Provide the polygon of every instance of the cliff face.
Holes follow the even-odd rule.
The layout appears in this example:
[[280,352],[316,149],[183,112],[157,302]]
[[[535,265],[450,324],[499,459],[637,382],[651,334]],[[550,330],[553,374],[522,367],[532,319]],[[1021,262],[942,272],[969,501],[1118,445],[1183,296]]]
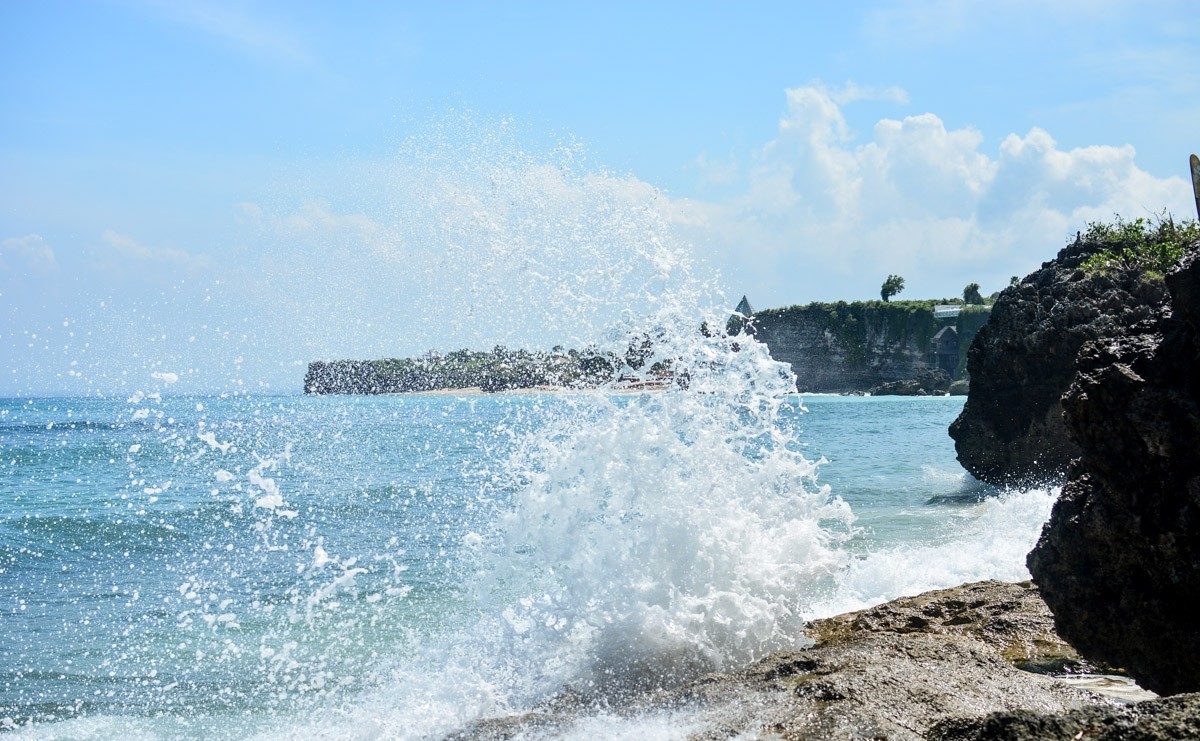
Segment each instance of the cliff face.
[[1080,448],[1069,438],[1059,402],[1074,376],[1076,355],[1086,341],[1123,336],[1135,324],[1150,319],[1166,301],[1165,285],[1137,270],[1085,271],[1081,266],[1089,257],[1105,249],[1101,242],[1076,241],[1019,283],[1002,291],[987,323],[979,332],[966,355],[971,387],[963,411],[950,428],[960,463],[977,478],[996,484],[1025,483],[1063,477],[1071,459],[1080,454]]
[[[790,364],[797,377],[797,390],[815,392],[864,392],[882,384],[913,379],[938,367],[938,357],[932,339],[941,327],[955,326],[959,347],[965,348],[987,316],[987,307],[966,306],[958,317],[943,321],[936,319],[932,310],[933,302],[839,302],[832,304],[814,304],[762,311],[752,315],[755,336],[767,345],[773,358]],[[956,350],[945,366],[948,375],[962,377],[963,365],[960,351]]]
[[1200,691],[1200,622],[1195,611],[1200,589],[1200,246],[1165,280],[1173,300],[1157,319],[1140,326],[1140,333],[1116,340],[1089,342],[1079,356],[1079,372],[1063,401],[1066,424],[1081,454],[1027,565],[1053,613],[1060,633],[1085,655],[1126,668],[1144,687],[1165,694]]

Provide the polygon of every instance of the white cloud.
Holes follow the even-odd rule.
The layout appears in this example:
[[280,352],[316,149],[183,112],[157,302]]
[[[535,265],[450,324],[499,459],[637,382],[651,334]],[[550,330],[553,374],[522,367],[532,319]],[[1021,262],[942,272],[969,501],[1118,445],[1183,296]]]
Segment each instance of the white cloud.
[[[1170,210],[1179,217],[1190,216],[1190,190],[1183,178],[1158,178],[1138,167],[1133,146],[1093,146],[1062,150],[1048,132],[1035,128],[1023,135],[1010,134],[996,147],[987,146],[983,133],[971,128],[949,129],[933,112],[877,122],[867,141],[857,141],[847,123],[841,102],[868,97],[852,84],[838,91],[816,84],[787,90],[787,109],[774,139],[762,147],[736,177],[732,196],[716,202],[681,202],[679,221],[684,222],[698,242],[709,244],[714,252],[733,251],[724,268],[739,285],[766,285],[811,266],[848,277],[860,296],[872,292],[878,274],[908,270],[911,293],[954,294],[959,281],[975,280],[998,288],[1011,273],[1025,272],[1052,256],[1078,227],[1119,213],[1129,218]],[[811,284],[780,291],[784,300],[804,300],[797,292],[822,290],[816,277]]]
[[305,204],[297,211],[275,222],[274,226],[286,232],[297,234],[327,235],[340,234],[369,246],[381,246],[385,241],[386,229],[377,221],[363,213],[338,213],[326,202],[313,201]]
[[110,229],[105,231],[101,238],[117,255],[130,260],[178,266],[189,269],[204,268],[208,263],[207,257],[200,255],[193,255],[184,250],[170,247],[156,247],[144,245],[129,236],[118,233]]
[[21,237],[9,237],[0,242],[0,269],[11,270],[22,268],[35,272],[45,272],[55,269],[57,265],[56,257],[52,249],[39,234],[29,234]]

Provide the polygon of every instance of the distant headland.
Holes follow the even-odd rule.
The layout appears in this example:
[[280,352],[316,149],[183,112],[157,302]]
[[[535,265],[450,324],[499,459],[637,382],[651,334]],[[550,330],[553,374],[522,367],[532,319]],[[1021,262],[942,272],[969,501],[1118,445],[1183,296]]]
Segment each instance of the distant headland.
[[[890,275],[882,290],[883,300],[816,303],[755,311],[744,296],[725,327],[730,334],[747,331],[766,344],[773,358],[789,364],[797,377],[798,392],[922,395],[966,392],[966,350],[989,316],[993,298],[980,296],[977,283],[967,287],[962,298],[896,301],[886,300],[903,288],[903,279]],[[447,353],[430,352],[415,358],[315,361],[309,364],[303,385],[307,394],[385,394],[477,389],[487,393],[533,389],[584,389],[619,380],[622,369],[640,368],[639,348],[632,346],[624,357],[590,348],[579,350],[556,347],[549,351],[514,349],[499,346],[486,351],[463,349]],[[651,368],[651,378],[667,377],[665,369]]]

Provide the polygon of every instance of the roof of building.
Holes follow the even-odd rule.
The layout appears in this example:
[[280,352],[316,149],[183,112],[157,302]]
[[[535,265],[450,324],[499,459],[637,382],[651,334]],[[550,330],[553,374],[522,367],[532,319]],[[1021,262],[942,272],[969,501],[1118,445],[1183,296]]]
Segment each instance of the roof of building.
[[933,311],[935,318],[949,318],[958,316],[962,309],[961,305],[955,304],[942,304],[933,306]]
[[941,328],[932,338],[933,342],[940,343],[949,339],[951,335],[957,341],[957,330],[953,325]]

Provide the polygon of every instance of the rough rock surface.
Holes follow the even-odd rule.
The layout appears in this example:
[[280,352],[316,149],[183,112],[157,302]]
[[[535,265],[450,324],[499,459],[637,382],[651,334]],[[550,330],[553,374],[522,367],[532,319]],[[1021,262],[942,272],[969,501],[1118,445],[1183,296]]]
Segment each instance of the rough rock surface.
[[[773,655],[738,672],[709,675],[681,688],[629,699],[619,707],[607,706],[607,713],[634,717],[667,713],[673,725],[686,726],[694,739],[723,739],[740,734],[797,739],[920,739],[940,722],[998,712],[1030,711],[1046,715],[1061,714],[1095,705],[1108,706],[1109,701],[1044,675],[1021,669],[1056,670],[1080,666],[1078,654],[1055,634],[1051,615],[1030,583],[1015,584],[991,581],[937,591],[812,623],[809,630],[814,646]],[[482,721],[463,732],[458,738],[510,738],[523,734],[559,734],[569,730],[589,706],[577,696],[568,694],[529,714]]]
[[1054,613],[1059,631],[1086,655],[1126,668],[1143,686],[1161,694],[1200,691],[1200,463],[1200,251],[1192,251],[1165,280],[1172,295],[1171,309],[1145,333],[1114,341],[1089,343],[1080,355],[1080,371],[1063,402],[1070,431],[1083,452],[1028,563],[1038,587]]
[[1086,341],[1124,336],[1134,324],[1152,318],[1167,299],[1161,281],[1147,280],[1134,271],[1086,275],[1079,265],[1103,245],[1078,240],[1019,283],[1002,291],[986,324],[977,334],[966,356],[970,387],[963,411],[950,429],[960,463],[978,479],[999,485],[1035,482],[1062,477],[1080,448],[1068,437],[1059,401],[1074,377],[1076,356]]
[[1090,741],[1175,741],[1200,738],[1200,694],[1190,694],[1114,707],[1089,707],[1062,714],[1043,714],[1027,711],[1013,711],[994,713],[981,718],[957,719],[940,722],[932,728],[928,736],[932,741],[1077,741],[1084,738]]
[[945,395],[949,390],[951,385],[949,376],[941,370],[922,371],[916,378],[885,383],[873,387],[870,391],[870,395],[875,396],[889,395],[916,396]]

